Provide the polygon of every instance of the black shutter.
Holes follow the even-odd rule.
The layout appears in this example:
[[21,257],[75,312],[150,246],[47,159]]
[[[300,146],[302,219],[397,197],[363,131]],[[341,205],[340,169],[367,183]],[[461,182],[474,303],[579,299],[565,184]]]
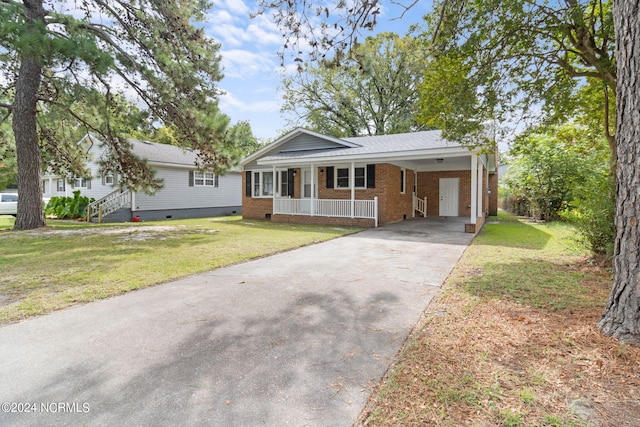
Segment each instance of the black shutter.
[[246,171],[245,176],[246,176],[245,183],[245,196],[247,197],[251,197],[251,193],[252,185],[251,178],[252,174],[251,171]]
[[368,164],[367,167],[367,188],[375,188],[375,164]]
[[292,198],[295,198],[295,194],[294,196],[295,190],[294,173],[294,169],[288,169],[287,171],[287,175],[288,191],[287,189],[288,194],[287,195]]
[[334,167],[332,166],[330,167],[326,167],[326,174],[327,172],[326,179],[326,188],[334,188]]
[[189,171],[189,175],[188,184],[191,188],[192,187],[194,186],[194,171]]

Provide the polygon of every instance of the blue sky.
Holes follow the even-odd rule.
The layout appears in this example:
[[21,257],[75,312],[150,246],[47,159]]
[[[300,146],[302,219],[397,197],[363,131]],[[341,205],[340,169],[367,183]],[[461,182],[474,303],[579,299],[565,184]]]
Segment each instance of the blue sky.
[[[285,68],[281,67],[277,53],[282,47],[282,37],[278,29],[268,16],[260,16],[251,20],[249,16],[255,7],[252,0],[217,0],[209,13],[206,29],[207,33],[222,44],[221,54],[225,77],[219,86],[227,93],[220,98],[220,109],[231,117],[233,122],[244,120],[249,121],[257,138],[270,139],[279,136],[286,126],[286,122],[280,115],[280,96],[278,92],[282,74],[293,68],[292,64],[285,64]],[[362,36],[371,35],[383,31],[391,31],[404,35],[412,24],[419,23],[423,15],[429,11],[431,0],[421,0],[399,20],[403,10],[386,2],[378,19],[379,23],[373,32],[365,32]]]

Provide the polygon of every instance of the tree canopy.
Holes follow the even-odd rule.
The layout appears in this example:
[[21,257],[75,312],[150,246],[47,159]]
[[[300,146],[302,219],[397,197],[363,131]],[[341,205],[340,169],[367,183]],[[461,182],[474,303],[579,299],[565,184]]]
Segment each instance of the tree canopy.
[[354,45],[349,51],[334,58],[309,65],[299,72],[284,79],[283,113],[292,113],[295,118],[294,124],[307,126],[314,130],[337,137],[401,133],[424,128],[416,122],[418,103],[418,87],[423,78],[424,56],[420,54],[420,44],[410,37],[403,37],[390,33],[384,33],[368,38],[361,44]]
[[[640,233],[637,162],[640,141],[639,128],[640,90],[637,77],[640,72],[640,17],[638,0],[559,0],[515,0],[507,2],[499,0],[441,0],[434,3],[433,12],[426,17],[428,28],[423,38],[432,51],[434,60],[426,69],[439,79],[425,78],[422,93],[423,120],[434,117],[432,124],[441,128],[446,136],[460,140],[471,133],[483,132],[483,122],[513,119],[514,112],[533,113],[540,110],[544,118],[559,121],[575,114],[575,92],[591,85],[595,99],[601,99],[600,112],[603,134],[607,137],[612,165],[616,165],[616,224],[613,290],[599,326],[604,333],[637,345],[640,341],[640,301],[638,281]],[[290,41],[309,40],[313,58],[322,57],[322,51],[349,43],[358,29],[374,26],[380,1],[360,0],[345,2],[294,0],[258,0],[263,9],[277,8],[276,18],[285,38],[284,49]],[[324,13],[333,24],[321,24],[317,32],[305,30],[313,25],[315,17]],[[612,98],[616,99],[616,122],[611,121]],[[446,84],[435,97],[429,88],[438,89],[437,83]],[[410,7],[418,1],[400,0],[400,4]],[[591,111],[590,105],[583,105],[583,111]],[[349,37],[334,38],[345,34]]]
[[230,119],[219,111],[217,101],[220,91],[217,85],[222,76],[220,69],[219,44],[205,35],[203,28],[198,26],[210,4],[202,0],[157,1],[89,0],[72,4],[63,1],[26,0],[21,3],[13,0],[2,0],[0,7],[0,118],[11,120],[16,146],[20,198],[15,229],[32,228],[44,225],[41,203],[36,202],[41,196],[40,185],[41,151],[52,168],[60,170],[76,170],[78,157],[74,152],[77,129],[98,133],[108,146],[111,160],[104,165],[132,186],[155,186],[152,173],[144,162],[132,155],[126,140],[114,122],[114,116],[128,113],[121,99],[131,99],[143,108],[145,114],[136,119],[172,126],[177,141],[199,153],[199,165],[220,172],[234,164],[240,153],[227,130]]
[[[610,0],[564,0],[557,2],[542,0],[486,1],[442,0],[434,3],[434,11],[425,18],[427,29],[423,37],[429,45],[434,59],[427,69],[422,90],[422,116],[425,121],[443,129],[446,135],[456,139],[482,130],[482,123],[488,120],[502,122],[523,116],[562,121],[573,116],[580,98],[575,95],[585,84],[602,92],[601,98],[615,96],[616,78],[614,55],[614,36],[611,4]],[[599,116],[609,118],[611,102],[599,103]],[[608,138],[613,149],[612,123],[603,123],[602,131]]]

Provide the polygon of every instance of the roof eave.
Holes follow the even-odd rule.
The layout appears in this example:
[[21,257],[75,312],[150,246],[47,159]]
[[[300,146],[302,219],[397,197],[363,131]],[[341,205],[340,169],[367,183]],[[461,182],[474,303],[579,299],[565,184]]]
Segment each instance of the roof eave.
[[449,157],[459,155],[470,155],[474,152],[466,147],[455,147],[451,148],[431,149],[396,152],[380,153],[371,153],[356,155],[305,157],[290,159],[279,159],[271,160],[265,159],[256,161],[258,165],[271,166],[298,165],[307,164],[330,163],[341,163],[355,161],[374,161],[378,162],[411,160],[444,157]]
[[332,142],[343,146],[347,148],[354,148],[360,145],[337,138],[329,136],[303,128],[299,127],[279,138],[270,144],[243,159],[240,164],[243,166],[254,161],[270,151],[271,151],[283,145],[295,137],[302,134],[306,134]]

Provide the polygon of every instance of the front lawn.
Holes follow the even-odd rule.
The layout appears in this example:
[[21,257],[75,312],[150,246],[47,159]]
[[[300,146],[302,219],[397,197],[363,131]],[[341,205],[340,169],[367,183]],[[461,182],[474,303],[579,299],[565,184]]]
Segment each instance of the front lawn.
[[[90,224],[72,221],[48,221],[49,228],[21,232],[0,231],[0,324],[18,320],[52,311],[72,305],[109,297],[197,273],[353,233],[359,229],[281,224],[273,224],[269,222],[244,220],[238,217],[210,218],[122,224]],[[13,225],[13,217],[0,217],[0,230],[6,230]]]
[[637,426],[640,417],[640,349],[623,345],[601,334],[595,326],[603,311],[611,284],[611,273],[597,264],[574,241],[575,231],[570,225],[559,223],[540,224],[502,213],[498,218],[491,218],[467,250],[445,284],[442,292],[427,308],[423,322],[415,329],[383,382],[376,390],[371,404],[362,415],[359,424],[369,426],[629,426]]

